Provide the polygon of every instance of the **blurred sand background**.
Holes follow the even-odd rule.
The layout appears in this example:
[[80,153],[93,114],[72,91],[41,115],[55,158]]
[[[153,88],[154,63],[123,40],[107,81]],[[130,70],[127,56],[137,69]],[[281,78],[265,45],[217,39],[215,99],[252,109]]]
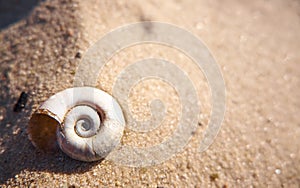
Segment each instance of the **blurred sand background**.
[[[95,0],[83,1],[72,0],[28,1],[26,7],[22,0],[1,1],[0,66],[0,186],[65,187],[126,187],[300,187],[300,121],[296,114],[300,111],[300,2],[296,0],[250,1],[222,0],[200,1],[193,0],[143,1],[134,0],[124,1]],[[172,49],[157,45],[144,45],[132,47],[119,53],[110,61],[101,74],[98,87],[110,93],[114,78],[123,67],[135,61],[139,58],[152,56],[170,59],[188,72],[197,89],[201,103],[202,113],[199,120],[200,126],[185,150],[162,164],[144,168],[134,168],[119,166],[107,160],[94,163],[83,163],[71,159],[61,152],[53,153],[40,153],[28,140],[26,127],[31,114],[42,102],[57,92],[73,86],[74,73],[85,51],[106,33],[119,26],[129,23],[150,20],[172,23],[191,32],[202,40],[210,50],[221,68],[226,85],[226,113],[222,127],[215,141],[206,152],[198,153],[199,140],[207,126],[211,107],[209,88],[201,71],[193,71],[193,62]],[[172,129],[177,121],[178,101],[175,91],[167,87],[162,87],[161,94],[152,94],[161,83],[149,81],[137,87],[131,97],[132,105],[137,117],[143,119],[150,114],[144,103],[154,96],[161,96],[168,106],[167,116],[162,126]],[[141,135],[126,131],[122,143],[136,145],[143,147],[161,142],[171,132],[161,129],[152,133]],[[29,93],[29,100],[25,109],[20,113],[13,112],[13,108],[22,90]]]

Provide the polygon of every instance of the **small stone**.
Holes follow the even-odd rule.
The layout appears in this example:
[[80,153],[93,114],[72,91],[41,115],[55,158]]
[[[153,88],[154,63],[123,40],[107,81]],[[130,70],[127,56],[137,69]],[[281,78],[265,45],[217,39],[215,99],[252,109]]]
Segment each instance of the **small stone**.
[[219,178],[219,175],[216,173],[210,175],[210,180],[213,181],[214,181]]
[[277,175],[281,174],[281,170],[280,169],[276,169],[275,172]]
[[16,104],[15,105],[13,110],[15,111],[13,112],[19,112],[24,108],[25,108],[28,98],[28,94],[27,93],[23,91],[20,96]]
[[79,58],[80,60],[81,56],[81,53],[79,52],[77,52],[75,56],[75,58]]
[[74,30],[72,29],[68,29],[67,32],[68,36],[69,36],[73,37],[74,35]]

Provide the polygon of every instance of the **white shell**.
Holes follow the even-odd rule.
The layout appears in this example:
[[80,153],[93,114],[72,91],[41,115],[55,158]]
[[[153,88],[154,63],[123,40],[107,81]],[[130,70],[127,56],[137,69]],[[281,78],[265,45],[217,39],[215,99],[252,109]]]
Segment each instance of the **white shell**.
[[123,132],[125,126],[125,122],[121,108],[115,99],[108,94],[98,89],[90,87],[77,87],[67,89],[56,94],[43,103],[32,116],[29,123],[28,130],[29,138],[35,146],[43,150],[50,150],[54,148],[57,143],[62,150],[64,152],[72,158],[83,161],[94,161],[102,159],[108,155],[120,142]]

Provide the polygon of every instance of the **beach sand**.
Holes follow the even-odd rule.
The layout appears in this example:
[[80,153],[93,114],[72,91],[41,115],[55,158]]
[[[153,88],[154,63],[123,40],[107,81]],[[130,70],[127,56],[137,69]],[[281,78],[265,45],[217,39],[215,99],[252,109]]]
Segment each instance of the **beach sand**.
[[[23,186],[42,187],[200,187],[300,187],[300,121],[296,114],[300,111],[300,2],[295,0],[254,1],[220,0],[204,1],[190,0],[186,1],[176,0],[163,1],[153,0],[145,1],[131,0],[127,1],[91,0],[87,1],[67,0],[53,0],[34,4],[31,10],[24,16],[2,27],[0,33],[0,159],[0,186],[7,187]],[[211,98],[208,84],[202,72],[195,69],[192,61],[175,50],[158,44],[145,44],[128,48],[113,57],[101,73],[96,87],[111,93],[114,79],[126,65],[145,57],[161,57],[170,60],[186,71],[194,84],[201,103],[201,114],[197,131],[184,150],[165,162],[154,166],[139,168],[118,165],[107,159],[100,162],[86,163],[71,159],[62,152],[44,153],[36,149],[29,140],[26,130],[30,116],[42,102],[57,92],[74,86],[74,78],[76,70],[88,48],[110,31],[125,24],[148,20],[171,23],[187,30],[201,39],[212,53],[222,72],[226,87],[226,112],[222,126],[213,144],[204,152],[198,153],[199,142],[208,125],[211,108]],[[122,139],[122,144],[144,147],[159,143],[171,134],[178,120],[179,100],[175,90],[159,82],[153,80],[137,86],[130,97],[136,117],[141,119],[149,117],[150,112],[146,105],[146,101],[156,96],[161,97],[168,107],[166,116],[160,129],[147,134],[140,134],[126,130]],[[13,108],[23,90],[29,94],[27,105],[21,112],[14,112]]]

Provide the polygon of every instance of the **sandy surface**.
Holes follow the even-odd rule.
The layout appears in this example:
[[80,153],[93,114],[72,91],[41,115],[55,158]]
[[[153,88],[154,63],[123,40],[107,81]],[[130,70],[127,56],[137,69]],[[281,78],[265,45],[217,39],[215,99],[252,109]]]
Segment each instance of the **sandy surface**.
[[[104,186],[175,187],[300,187],[300,122],[297,115],[300,109],[300,66],[300,3],[296,1],[239,1],[235,0],[221,1],[153,1],[95,1],[56,0],[41,3],[26,17],[9,27],[2,29],[0,35],[0,68],[1,72],[0,79],[0,186],[19,186],[60,187],[76,186],[87,187]],[[198,153],[199,139],[207,126],[211,108],[208,88],[202,73],[193,70],[193,63],[172,49],[156,45],[141,45],[124,50],[112,59],[100,76],[98,87],[110,93],[114,78],[123,67],[142,57],[159,56],[170,60],[189,72],[201,100],[202,114],[199,120],[202,124],[184,151],[162,164],[145,168],[134,168],[119,166],[107,160],[96,163],[83,163],[71,159],[61,152],[44,154],[36,150],[27,138],[26,127],[31,114],[43,101],[56,92],[73,86],[74,75],[81,58],[75,58],[77,51],[84,55],[84,51],[106,33],[121,25],[144,20],[152,20],[172,23],[188,30],[203,40],[214,56],[221,68],[226,84],[226,113],[222,127],[215,141],[206,152]],[[178,99],[171,88],[163,87],[162,92],[170,95],[152,94],[136,97],[140,93],[155,90],[160,83],[150,81],[136,87],[131,97],[133,109],[136,109],[136,117],[142,119],[150,115],[143,102],[155,97],[162,97],[169,107],[162,127],[173,127],[176,121]],[[127,131],[121,143],[143,147],[160,142],[171,133],[162,128],[155,132],[140,135]],[[22,112],[16,114],[12,109],[22,91],[30,93],[28,104]]]

